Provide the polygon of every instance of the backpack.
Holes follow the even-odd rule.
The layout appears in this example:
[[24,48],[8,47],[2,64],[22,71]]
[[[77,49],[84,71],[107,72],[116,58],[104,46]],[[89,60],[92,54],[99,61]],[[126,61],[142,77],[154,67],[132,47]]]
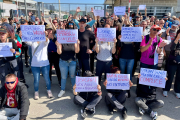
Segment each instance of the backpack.
[[[149,35],[150,34],[146,35],[146,42],[145,40],[146,44],[147,44],[149,40]],[[158,45],[160,42],[160,38],[161,37],[157,36]]]

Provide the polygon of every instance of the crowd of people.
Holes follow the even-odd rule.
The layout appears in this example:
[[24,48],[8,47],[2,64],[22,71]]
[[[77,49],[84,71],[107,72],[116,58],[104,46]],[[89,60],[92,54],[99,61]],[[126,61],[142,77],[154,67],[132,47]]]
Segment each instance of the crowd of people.
[[[131,97],[131,90],[109,90],[105,93],[102,93],[101,88],[102,85],[107,86],[106,73],[121,74],[130,74],[130,78],[129,85],[131,86],[136,83],[137,83],[135,103],[139,108],[139,113],[142,115],[146,113],[154,120],[159,116],[155,110],[164,106],[164,101],[156,99],[156,87],[139,84],[139,80],[135,81],[132,81],[139,61],[140,61],[140,68],[146,68],[167,71],[167,81],[162,93],[163,97],[168,97],[168,92],[170,91],[174,77],[175,77],[174,90],[176,98],[180,99],[180,19],[175,16],[171,16],[171,13],[166,13],[163,18],[159,19],[154,16],[147,16],[147,9],[145,9],[145,15],[140,14],[137,8],[137,14],[132,16],[132,21],[126,13],[124,16],[109,15],[106,11],[105,17],[94,16],[93,8],[91,8],[92,15],[78,16],[81,7],[78,7],[75,14],[69,16],[67,20],[60,20],[56,17],[53,19],[49,18],[47,22],[42,14],[42,18],[35,17],[30,11],[29,16],[29,21],[25,19],[21,15],[21,19],[14,18],[2,18],[0,28],[0,43],[6,43],[11,42],[13,47],[9,49],[13,53],[13,57],[0,57],[0,78],[1,82],[0,97],[0,118],[16,120],[25,120],[28,114],[29,106],[30,105],[27,91],[28,85],[25,78],[23,69],[24,65],[28,68],[29,66],[29,73],[32,73],[34,78],[34,99],[39,100],[39,88],[40,72],[43,76],[46,84],[48,98],[54,98],[51,90],[52,76],[53,72],[51,68],[55,68],[56,73],[59,85],[61,89],[57,97],[62,97],[65,93],[65,89],[73,89],[74,99],[74,103],[83,107],[81,110],[81,116],[86,119],[87,113],[91,114],[95,114],[95,108],[102,99],[102,94],[105,94],[105,101],[110,114],[112,114],[115,108],[121,111],[123,119],[127,119],[127,110],[123,103],[125,103],[127,98]],[[23,25],[45,25],[45,29],[44,33],[46,37],[44,41],[30,42],[22,42],[22,35],[21,26]],[[75,76],[91,77],[94,76],[98,76],[99,80],[98,87],[97,85],[98,92],[76,92]],[[142,42],[121,42],[121,31],[122,27],[143,27]],[[57,41],[56,29],[78,29],[78,39],[76,44],[62,44]],[[97,33],[97,28],[116,28],[116,37],[113,42],[103,42],[98,40]],[[72,88],[66,88],[66,82],[69,74],[71,80]],[[159,55],[158,65],[154,63],[154,54],[156,51]],[[25,60],[24,64],[22,60],[22,54],[24,54]],[[96,59],[96,69],[94,69],[94,63]],[[140,73],[137,77],[141,77]],[[101,76],[105,73],[104,77]]]

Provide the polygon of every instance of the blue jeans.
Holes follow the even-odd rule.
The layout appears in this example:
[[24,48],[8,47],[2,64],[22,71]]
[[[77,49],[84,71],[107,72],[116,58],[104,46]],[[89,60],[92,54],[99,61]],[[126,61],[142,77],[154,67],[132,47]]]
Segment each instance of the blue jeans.
[[30,66],[31,66],[32,56],[32,50],[31,46],[28,46],[29,56],[30,56],[29,61]]
[[145,68],[154,69],[158,69],[158,64],[156,65],[151,65],[145,64],[141,62],[140,63],[140,68]]
[[120,69],[122,74],[125,74],[125,70],[127,70],[127,74],[130,74],[130,79],[132,82],[132,74],[134,63],[134,59],[124,59],[120,58],[119,61]]
[[69,75],[70,75],[72,86],[74,86],[75,82],[75,77],[76,65],[76,61],[65,61],[60,59],[59,65],[61,73],[61,90],[65,90],[67,77],[68,76],[68,72],[69,70]]
[[40,72],[42,72],[44,78],[46,83],[47,89],[48,90],[49,90],[51,89],[51,85],[49,75],[50,66],[49,65],[47,66],[39,67],[35,67],[31,66],[31,68],[34,78],[34,89],[36,93],[39,89],[39,84],[40,76]]

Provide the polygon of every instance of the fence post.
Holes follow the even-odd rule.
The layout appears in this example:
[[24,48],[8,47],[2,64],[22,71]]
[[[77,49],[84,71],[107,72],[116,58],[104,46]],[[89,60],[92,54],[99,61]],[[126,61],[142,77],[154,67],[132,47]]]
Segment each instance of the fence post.
[[105,14],[106,16],[106,4],[104,4],[104,15],[106,18]]
[[25,5],[25,9],[26,21],[27,19],[27,7],[26,0],[24,0]]
[[41,19],[40,10],[40,6],[41,2],[38,2],[38,18]]

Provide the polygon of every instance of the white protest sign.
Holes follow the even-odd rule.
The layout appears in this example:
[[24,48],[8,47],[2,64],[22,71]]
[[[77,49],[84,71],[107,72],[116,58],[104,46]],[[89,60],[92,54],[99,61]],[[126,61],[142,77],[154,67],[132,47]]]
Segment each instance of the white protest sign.
[[130,78],[130,74],[109,74],[108,72],[106,79],[107,77],[107,84],[106,89],[116,89],[119,90],[117,89],[122,90],[129,90],[130,88],[129,82]]
[[140,74],[141,74],[140,78],[139,79],[139,84],[141,84],[151,86],[163,88],[165,88],[166,80],[165,80],[167,73],[166,71],[158,70],[151,69],[141,68]]
[[141,27],[122,27],[121,34],[122,36],[121,41],[124,42],[142,42],[142,40],[143,28]]
[[10,43],[0,43],[0,57],[8,57],[13,56],[13,54],[10,50],[12,47],[12,42],[8,42]]
[[117,15],[125,15],[126,11],[126,6],[117,6],[119,7],[114,7],[114,14]]
[[78,37],[78,30],[77,29],[67,30],[59,30],[58,28],[57,33],[57,41],[60,43],[64,44],[73,43],[77,43]]
[[157,52],[157,45],[154,53],[154,65],[157,65],[158,63],[159,58],[159,54]]
[[147,5],[139,5],[139,10],[145,10],[146,6]]
[[75,91],[78,92],[98,92],[97,86],[98,84],[98,77],[80,77],[76,76],[76,87]]
[[104,17],[104,10],[94,10],[94,16],[97,16]]
[[115,37],[116,39],[116,28],[97,28],[97,36],[99,40],[99,41],[108,42],[113,42],[114,40]]
[[33,42],[42,41],[46,41],[46,37],[44,32],[45,30],[45,26],[43,25],[21,25],[20,28],[21,26],[22,37],[21,37],[23,42]]

